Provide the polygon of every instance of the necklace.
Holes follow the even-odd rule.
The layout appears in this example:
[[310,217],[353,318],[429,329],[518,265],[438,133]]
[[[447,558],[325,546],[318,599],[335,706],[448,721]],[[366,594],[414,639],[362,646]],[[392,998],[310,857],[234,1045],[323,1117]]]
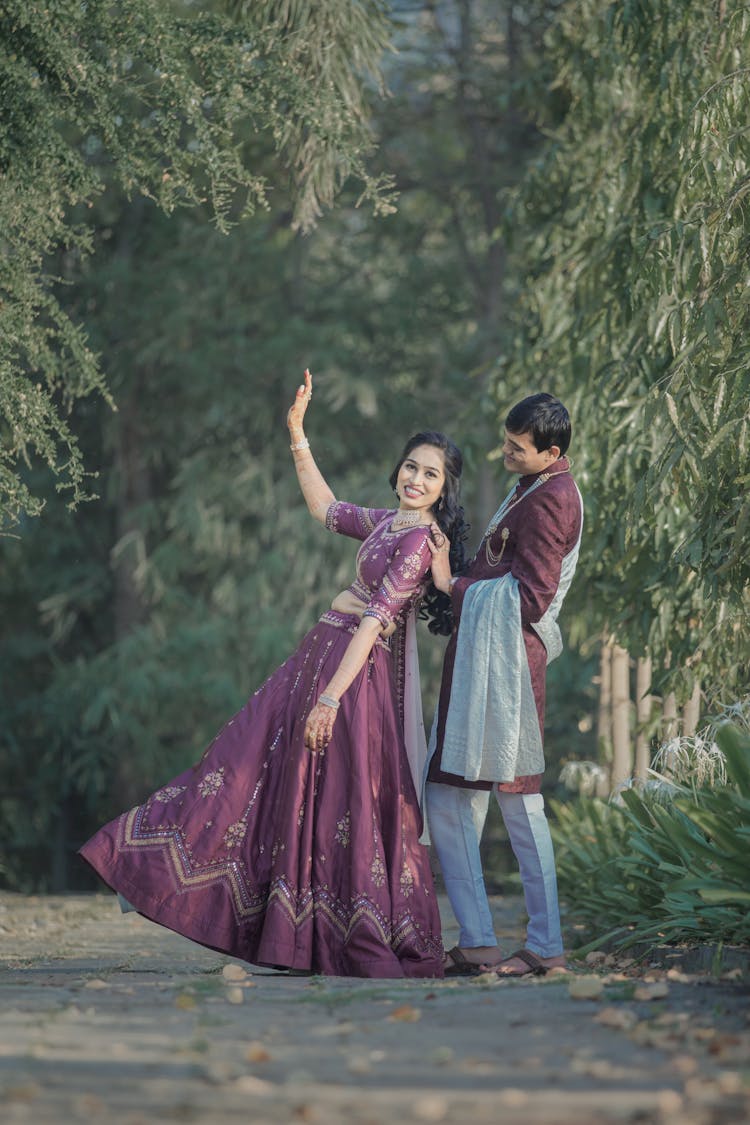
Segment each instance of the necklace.
[[393,518],[391,522],[391,530],[399,530],[418,525],[422,520],[422,513],[419,511],[399,511]]
[[490,545],[490,540],[505,515],[511,508],[519,503],[539,487],[546,483],[552,477],[571,470],[567,468],[554,473],[547,472],[541,473],[535,482],[524,491],[516,494],[519,485],[516,485],[506,497],[493,517],[485,532],[484,539],[485,554],[488,564],[493,567],[499,565],[504,553],[510,533],[509,528],[503,528],[501,533],[502,545],[499,553],[494,552]]

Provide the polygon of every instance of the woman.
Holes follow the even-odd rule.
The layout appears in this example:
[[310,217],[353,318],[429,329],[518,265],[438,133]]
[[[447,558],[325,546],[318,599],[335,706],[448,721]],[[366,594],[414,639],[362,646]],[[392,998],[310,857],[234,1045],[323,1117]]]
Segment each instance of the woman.
[[313,460],[302,424],[313,390],[308,371],[287,417],[298,480],[312,516],[332,530],[361,540],[355,582],[337,598],[297,649],[220,732],[197,765],[100,830],[80,851],[101,877],[143,915],[205,945],[257,964],[330,974],[374,977],[441,976],[443,959],[439,915],[426,851],[418,841],[421,821],[412,771],[419,780],[424,758],[413,631],[415,607],[425,593],[433,631],[448,631],[449,599],[428,586],[431,560],[429,524],[435,519],[453,543],[452,569],[460,565],[463,519],[458,500],[461,454],[442,434],[418,434],[408,444],[390,480],[399,498],[398,511],[361,508],[336,500]]

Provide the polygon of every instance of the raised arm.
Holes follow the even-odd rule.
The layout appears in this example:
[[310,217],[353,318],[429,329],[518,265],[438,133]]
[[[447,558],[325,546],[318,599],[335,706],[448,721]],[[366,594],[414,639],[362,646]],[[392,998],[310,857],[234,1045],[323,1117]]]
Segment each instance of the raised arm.
[[298,388],[294,402],[287,415],[287,423],[290,435],[290,447],[293,455],[298,481],[309,511],[318,522],[325,524],[326,514],[330,506],[336,499],[319,470],[312,455],[303,427],[304,416],[312,394],[312,378],[307,368],[304,375],[305,383]]

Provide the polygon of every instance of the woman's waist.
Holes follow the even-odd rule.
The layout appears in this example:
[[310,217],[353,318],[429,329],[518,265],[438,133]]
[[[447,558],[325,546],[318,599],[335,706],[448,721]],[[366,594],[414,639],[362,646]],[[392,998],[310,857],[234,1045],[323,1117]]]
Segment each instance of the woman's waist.
[[[332,608],[323,613],[319,619],[320,623],[345,631],[353,635],[357,632],[361,621],[361,607],[359,612],[346,612],[338,609]],[[382,633],[378,634],[375,641],[375,645],[383,648],[390,652],[392,651],[392,632],[387,636],[383,636]],[[335,605],[339,598],[334,601]]]
[[374,591],[365,584],[357,577],[349,586],[334,598],[331,608],[345,612],[357,612],[361,614],[362,610],[368,606]]

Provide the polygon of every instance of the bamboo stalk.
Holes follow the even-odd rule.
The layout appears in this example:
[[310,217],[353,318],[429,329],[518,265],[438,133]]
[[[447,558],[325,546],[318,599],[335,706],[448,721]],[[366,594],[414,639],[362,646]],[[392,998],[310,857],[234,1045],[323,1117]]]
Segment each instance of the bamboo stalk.
[[607,640],[603,638],[600,653],[599,686],[599,698],[597,720],[597,747],[600,764],[610,766],[612,753],[612,722],[611,699],[611,668],[612,644]]
[[676,698],[674,692],[669,692],[664,699],[662,709],[662,735],[664,742],[676,737],[678,731],[677,711]]
[[638,658],[636,665],[636,730],[635,753],[635,776],[642,780],[646,778],[650,762],[650,736],[645,732],[651,716],[653,701],[650,691],[652,676],[652,664],[650,656]]
[[696,680],[693,686],[691,697],[684,706],[682,718],[682,735],[693,736],[697,730],[700,718],[700,710],[701,694],[700,683]]
[[612,744],[613,748],[611,784],[614,789],[632,775],[633,764],[630,725],[630,658],[626,649],[614,644],[612,652],[611,674],[612,696]]

